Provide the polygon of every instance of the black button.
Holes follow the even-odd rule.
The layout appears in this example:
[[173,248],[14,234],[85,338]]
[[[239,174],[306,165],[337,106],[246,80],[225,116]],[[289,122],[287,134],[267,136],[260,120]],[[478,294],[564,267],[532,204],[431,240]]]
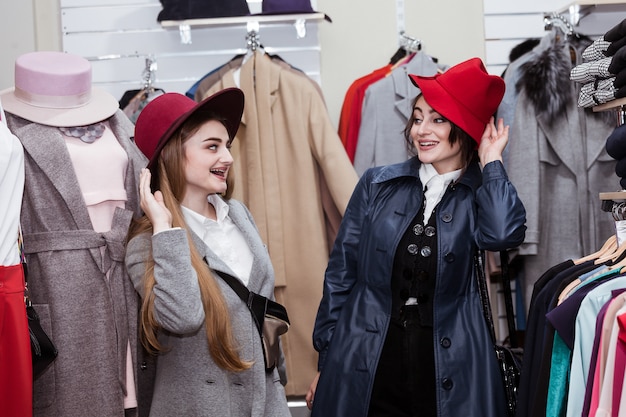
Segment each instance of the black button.
[[147,363],[148,362],[143,361],[140,366],[141,371],[142,370],[146,370],[148,368]]
[[451,390],[453,386],[453,381],[448,378],[444,378],[442,381],[442,385],[443,389],[447,390]]
[[451,342],[449,338],[445,337],[443,338],[442,338],[440,342],[441,346],[447,349],[448,348],[451,346]]
[[420,253],[422,257],[429,257],[432,253],[432,251],[430,247],[429,246],[425,246],[421,249]]
[[427,281],[429,278],[429,274],[428,272],[424,270],[421,270],[417,272],[417,277],[418,281],[422,281],[420,282]]
[[420,224],[415,224],[413,228],[414,234],[419,236],[420,235],[423,233],[424,229],[424,227]]
[[455,260],[455,256],[452,252],[448,253],[444,256],[445,261],[449,263],[453,262]]
[[411,280],[413,277],[413,272],[412,270],[407,268],[403,270],[403,275],[404,279],[409,280]]
[[435,235],[436,231],[435,227],[431,226],[427,226],[425,229],[425,235],[429,237],[431,237]]
[[412,244],[408,245],[407,249],[410,254],[415,255],[418,253],[418,246],[415,244]]
[[448,213],[444,213],[442,216],[442,220],[447,223],[451,222],[452,220],[452,214]]

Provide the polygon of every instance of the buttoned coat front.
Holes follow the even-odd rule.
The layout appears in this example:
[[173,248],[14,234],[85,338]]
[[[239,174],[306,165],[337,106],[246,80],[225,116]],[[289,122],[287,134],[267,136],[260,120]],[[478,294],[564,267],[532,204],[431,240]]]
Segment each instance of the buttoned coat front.
[[[255,362],[250,369],[237,373],[227,372],[215,364],[210,355],[205,328],[205,317],[196,273],[191,264],[187,232],[183,229],[172,229],[153,236],[146,234],[139,235],[130,240],[127,247],[126,264],[131,278],[138,293],[143,295],[143,279],[146,261],[151,250],[155,259],[155,318],[162,327],[158,340],[168,350],[159,354],[150,417],[190,416],[197,417],[291,417],[277,368],[270,373],[265,372],[262,347],[258,331],[248,307],[224,281],[214,274],[229,310],[233,334],[242,359]],[[246,207],[232,198],[228,201],[230,217],[244,235],[254,257],[248,290],[273,299],[274,277],[270,258]],[[198,236],[190,232],[195,245],[212,269],[237,276]]]
[[[314,344],[319,353],[319,367],[321,373],[314,400],[312,417],[366,417],[378,361],[390,321],[391,307],[391,274],[394,257],[401,237],[422,205],[423,193],[418,173],[420,162],[416,157],[403,163],[367,170],[359,181],[344,216],[325,276],[324,295],[317,316],[314,334]],[[473,255],[478,248],[495,251],[515,247],[524,239],[525,211],[500,162],[486,164],[482,176],[477,163],[473,163],[457,182],[447,189],[435,212],[438,250],[436,285],[433,304],[434,308],[433,337],[438,416],[463,416],[500,417],[506,415],[502,382],[492,344],[481,306],[473,265]]]

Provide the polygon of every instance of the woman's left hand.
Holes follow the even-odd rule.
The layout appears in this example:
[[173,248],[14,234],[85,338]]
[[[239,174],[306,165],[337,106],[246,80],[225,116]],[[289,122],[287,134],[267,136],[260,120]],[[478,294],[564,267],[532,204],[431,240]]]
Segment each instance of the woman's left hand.
[[502,118],[499,118],[497,128],[494,122],[494,118],[492,116],[484,131],[478,151],[479,158],[483,167],[490,162],[497,160],[502,161],[502,154],[508,142],[509,126],[505,126]]

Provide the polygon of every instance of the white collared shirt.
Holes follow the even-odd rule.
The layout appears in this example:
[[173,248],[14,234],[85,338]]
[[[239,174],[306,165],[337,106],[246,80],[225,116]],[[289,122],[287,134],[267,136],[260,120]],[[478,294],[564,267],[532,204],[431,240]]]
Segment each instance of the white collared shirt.
[[237,277],[241,279],[244,284],[248,284],[252,268],[253,259],[253,255],[243,234],[228,215],[229,211],[229,206],[222,198],[217,195],[209,195],[208,200],[215,208],[217,220],[213,220],[205,217],[181,205],[185,220],[193,232],[197,234],[212,251],[230,267]]
[[21,143],[15,135],[7,127],[1,105],[0,112],[2,116],[0,123],[0,217],[0,266],[12,266],[20,263],[20,255],[18,243],[18,232],[25,177],[24,166],[24,151]]
[[419,171],[419,176],[425,190],[424,194],[425,204],[424,217],[423,224],[427,223],[435,207],[441,200],[449,184],[457,180],[460,176],[462,171],[461,169],[442,174],[438,174],[435,168],[430,164],[421,164]]

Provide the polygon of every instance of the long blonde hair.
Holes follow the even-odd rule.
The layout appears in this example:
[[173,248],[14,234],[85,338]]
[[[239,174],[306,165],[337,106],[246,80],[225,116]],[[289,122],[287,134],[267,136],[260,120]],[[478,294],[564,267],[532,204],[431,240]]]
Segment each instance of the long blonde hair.
[[[154,190],[162,191],[165,204],[172,214],[172,226],[187,230],[192,266],[196,270],[205,316],[206,335],[211,356],[216,364],[224,370],[236,372],[251,368],[251,363],[240,358],[236,342],[233,335],[229,312],[221,291],[210,269],[201,256],[194,244],[180,206],[180,200],[184,194],[186,186],[184,171],[184,142],[198,130],[201,124],[211,119],[221,121],[220,117],[204,115],[200,117],[191,118],[176,131],[161,152],[153,179]],[[167,350],[158,340],[159,325],[154,316],[154,259],[151,252],[146,262],[146,269],[144,277],[144,290],[140,315],[141,341],[148,352],[155,354]],[[140,233],[152,233],[152,225],[145,215],[132,224],[129,234],[129,240]],[[233,192],[229,183],[229,195]]]

